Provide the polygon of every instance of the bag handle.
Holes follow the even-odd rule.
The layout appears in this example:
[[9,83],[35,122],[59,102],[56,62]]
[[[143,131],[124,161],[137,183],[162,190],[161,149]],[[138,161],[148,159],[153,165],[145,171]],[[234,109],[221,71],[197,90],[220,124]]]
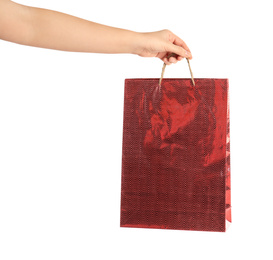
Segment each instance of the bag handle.
[[[190,63],[188,59],[189,58],[186,58],[189,68],[191,76],[191,81],[192,79],[193,86],[195,86],[195,82],[193,76],[193,74],[191,68]],[[161,84],[164,74],[166,66],[166,63],[164,63],[163,66],[160,81],[159,79],[159,84],[161,87]],[[173,57],[171,56],[175,56],[175,54],[173,53],[169,55],[168,58]]]

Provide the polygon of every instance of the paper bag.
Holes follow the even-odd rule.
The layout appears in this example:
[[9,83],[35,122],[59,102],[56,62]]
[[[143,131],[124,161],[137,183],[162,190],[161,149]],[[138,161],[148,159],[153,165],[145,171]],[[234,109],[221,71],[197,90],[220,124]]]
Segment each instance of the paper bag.
[[160,85],[158,79],[125,79],[125,86],[122,164],[121,209],[120,227],[127,227],[188,230],[211,231],[225,231],[227,226],[231,221],[230,183],[229,113],[228,98],[228,79],[214,79],[196,78],[194,87],[190,79],[163,79]]

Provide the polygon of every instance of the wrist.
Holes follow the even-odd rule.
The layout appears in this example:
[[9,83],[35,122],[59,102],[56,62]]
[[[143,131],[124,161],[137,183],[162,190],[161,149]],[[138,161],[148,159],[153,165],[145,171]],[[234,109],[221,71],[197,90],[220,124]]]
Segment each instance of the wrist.
[[136,32],[132,32],[131,40],[129,44],[130,46],[130,52],[131,54],[140,55],[141,52],[143,51],[144,45],[145,40],[144,33]]

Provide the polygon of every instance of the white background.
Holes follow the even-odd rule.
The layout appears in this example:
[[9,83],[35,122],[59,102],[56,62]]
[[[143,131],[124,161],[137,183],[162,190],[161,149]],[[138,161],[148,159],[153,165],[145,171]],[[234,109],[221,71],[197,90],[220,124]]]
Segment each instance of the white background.
[[[232,225],[227,233],[119,228],[124,79],[146,77],[159,78],[163,62],[154,58],[143,58],[127,54],[116,55],[73,53],[36,48],[0,41],[0,256],[1,260],[84,259],[212,259],[273,259],[272,248],[272,159],[272,55],[272,8],[269,1],[225,1],[141,0],[137,1],[119,0],[114,1],[21,0],[22,4],[53,9],[103,24],[144,32],[169,29],[185,40],[193,53],[192,68],[195,78],[230,78],[231,126]],[[164,77],[190,77],[186,62],[168,66]]]

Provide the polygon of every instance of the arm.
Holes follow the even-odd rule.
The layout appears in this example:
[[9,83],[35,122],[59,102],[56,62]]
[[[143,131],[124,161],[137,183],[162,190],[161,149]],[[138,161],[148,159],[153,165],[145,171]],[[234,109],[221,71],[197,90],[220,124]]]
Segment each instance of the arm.
[[[105,53],[130,53],[139,55],[143,57],[158,57],[167,63],[176,62],[184,57],[191,58],[190,50],[182,40],[171,32],[167,30],[149,33],[139,33],[128,30],[112,27],[96,23],[62,13],[50,10],[21,5],[8,0],[0,0],[0,39],[31,46],[67,51],[80,52]],[[175,52],[178,55],[167,60],[167,53]]]

